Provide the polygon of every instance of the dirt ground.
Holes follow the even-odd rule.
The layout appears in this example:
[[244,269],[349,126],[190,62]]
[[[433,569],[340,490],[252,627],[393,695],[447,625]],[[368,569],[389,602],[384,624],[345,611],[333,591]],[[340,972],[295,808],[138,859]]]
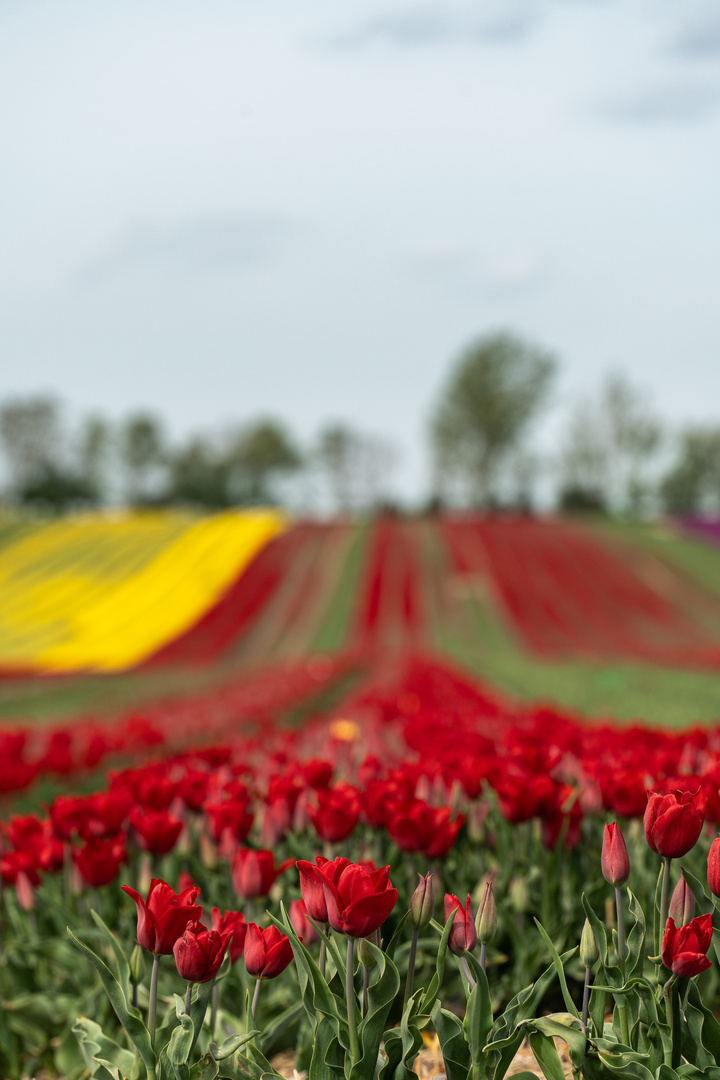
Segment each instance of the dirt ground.
[[[415,1065],[415,1072],[421,1080],[445,1080],[445,1074],[441,1052],[436,1036],[424,1037],[426,1044],[421,1051]],[[543,1075],[530,1048],[523,1045],[517,1055],[507,1075],[511,1076],[522,1071],[530,1071],[542,1080]],[[297,1073],[294,1068],[294,1056],[291,1050],[275,1056],[271,1062],[274,1068],[289,1080],[305,1080],[307,1073]],[[573,1076],[566,1045],[557,1039],[556,1044],[562,1063],[566,1078]]]

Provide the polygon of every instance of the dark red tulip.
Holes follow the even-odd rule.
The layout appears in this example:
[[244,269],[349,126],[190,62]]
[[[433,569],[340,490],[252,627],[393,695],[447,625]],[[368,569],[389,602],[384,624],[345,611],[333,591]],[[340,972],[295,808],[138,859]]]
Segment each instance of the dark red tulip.
[[668,914],[673,920],[677,928],[686,925],[693,919],[695,912],[695,898],[686,881],[682,874],[673,892],[668,909]]
[[604,832],[601,859],[601,866],[603,875],[606,881],[616,887],[620,886],[626,883],[629,877],[630,868],[626,847],[622,833],[617,823],[613,822],[604,826]]
[[676,858],[684,856],[697,842],[702,830],[708,797],[701,786],[694,794],[686,791],[675,790],[665,795],[655,792],[648,792],[648,802],[644,817],[644,827],[646,839],[651,849],[664,858]]
[[458,897],[453,894],[445,894],[444,903],[444,914],[446,923],[452,911],[456,911],[451,930],[448,945],[451,951],[456,955],[461,956],[474,949],[477,943],[477,934],[473,915],[471,911],[469,893],[464,909]]
[[711,966],[711,961],[706,955],[712,940],[712,916],[708,914],[693,919],[688,925],[677,928],[673,919],[668,918],[662,944],[661,954],[663,963],[674,975],[683,978],[693,977]]
[[167,854],[173,849],[183,828],[183,823],[177,818],[166,810],[152,811],[143,811],[138,807],[134,807],[130,815],[130,823],[138,836],[144,850],[159,855]]
[[209,803],[204,806],[213,839],[216,843],[220,843],[225,833],[229,833],[232,840],[239,842],[245,839],[250,831],[254,820],[254,814],[249,811],[247,803],[241,800],[226,800],[218,803]]
[[263,929],[250,922],[247,930],[244,949],[244,958],[246,967],[249,974],[260,979],[268,979],[276,977],[289,965],[293,958],[292,946],[289,939],[274,926]]
[[[397,902],[398,892],[389,881],[389,865],[373,872],[363,865],[349,863],[338,871],[335,863],[320,868],[323,878],[328,920],[333,929],[350,937],[367,937],[382,924],[389,915]],[[333,866],[335,877],[331,871],[328,866]]]
[[222,962],[232,935],[231,932],[221,933],[213,929],[208,931],[200,922],[188,923],[182,936],[174,944],[173,951],[179,976],[189,982],[208,982],[215,976]]
[[293,864],[293,859],[286,860],[276,868],[274,855],[272,851],[241,848],[234,857],[232,864],[232,877],[233,885],[238,896],[245,899],[251,899],[267,896],[277,877]]
[[290,921],[299,939],[303,945],[308,946],[319,940],[319,935],[315,927],[308,917],[307,909],[304,901],[301,899],[291,901],[289,907],[288,913]]
[[142,948],[159,955],[170,955],[177,940],[183,933],[189,922],[198,922],[202,914],[202,907],[194,905],[200,890],[196,887],[190,888],[177,895],[167,883],[158,879],[152,879],[146,900],[135,889],[124,885],[123,889],[136,903],[138,917],[137,930],[137,942]]
[[318,836],[323,840],[332,843],[340,842],[348,837],[353,831],[359,821],[361,805],[358,793],[350,784],[342,783],[331,789],[317,791],[317,808],[309,814]]
[[225,911],[221,917],[220,910],[216,907],[212,907],[212,929],[222,934],[230,932],[232,936],[229,949],[231,965],[235,964],[243,955],[245,938],[247,931],[247,924],[242,913],[235,911]]
[[72,858],[83,880],[88,885],[97,888],[107,885],[116,879],[126,858],[125,833],[112,837],[98,837],[88,840],[83,847],[73,849]]
[[350,861],[343,857],[338,857],[334,861],[317,855],[315,865],[303,859],[296,862],[300,875],[300,885],[302,897],[309,915],[316,922],[322,924],[328,924],[327,904],[325,899],[324,880],[326,875],[334,882],[344,868],[350,865]]
[[709,851],[707,863],[707,874],[708,886],[714,895],[720,897],[720,836],[713,840]]

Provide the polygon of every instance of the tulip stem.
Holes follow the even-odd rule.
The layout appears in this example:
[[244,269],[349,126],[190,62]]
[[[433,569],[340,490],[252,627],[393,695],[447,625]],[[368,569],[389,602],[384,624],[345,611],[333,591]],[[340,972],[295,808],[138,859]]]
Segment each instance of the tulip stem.
[[190,981],[188,981],[186,991],[184,1009],[185,1007],[185,1013],[188,1017],[190,1015],[190,1011],[192,990],[193,983]]
[[483,970],[486,971],[486,958],[487,952],[485,943],[481,943],[480,960],[480,964]]
[[213,987],[211,997],[210,1033],[211,1039],[215,1039],[215,1032],[217,1024],[218,1011],[219,1007],[219,985],[215,980]]
[[676,981],[676,977],[673,973],[663,987],[663,996],[665,1001],[666,1021],[669,1027],[669,1039],[664,1044],[664,1064],[673,1069],[674,1033],[674,1013],[673,988]]
[[618,945],[618,960],[623,982],[625,984],[626,972],[626,947],[625,938],[624,915],[621,891],[620,886],[615,886],[615,894],[617,921]]
[[[327,946],[325,938],[323,937],[320,944],[320,950],[318,964],[319,971],[322,977],[325,978]],[[327,926],[324,931],[327,933]]]
[[253,1027],[256,1027],[256,1016],[259,997],[261,983],[261,979],[257,978],[251,1006],[251,1011]]
[[582,1007],[582,1020],[583,1028],[587,1029],[589,1010],[590,985],[591,981],[591,967],[586,965],[585,972]]
[[366,1018],[369,1010],[369,969],[363,966],[363,1010],[362,1014]]
[[469,969],[465,955],[460,958],[460,966],[468,982],[470,991],[476,987],[476,983]]
[[667,921],[669,908],[670,886],[671,863],[672,859],[669,857],[664,857],[661,893],[660,918],[658,952],[661,952],[663,938]]
[[406,981],[403,1005],[403,1014],[412,995],[414,979],[418,939],[419,933],[417,929],[413,929],[409,955]]
[[148,1010],[148,1029],[150,1033],[151,1043],[153,1050],[155,1046],[156,1017],[158,986],[159,964],[160,958],[159,954],[153,954],[153,960],[150,986]]
[[346,998],[351,1057],[354,1065],[360,1059],[360,1051],[357,1026],[354,985],[354,938],[348,937],[347,941],[346,964]]

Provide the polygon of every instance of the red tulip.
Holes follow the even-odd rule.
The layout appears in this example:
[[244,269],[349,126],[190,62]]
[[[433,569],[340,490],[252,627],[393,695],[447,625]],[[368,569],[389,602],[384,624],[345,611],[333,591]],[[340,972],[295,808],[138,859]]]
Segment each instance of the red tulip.
[[165,855],[173,849],[182,830],[183,824],[180,820],[166,810],[152,811],[143,811],[137,806],[131,811],[130,821],[133,828],[139,836],[143,849],[154,854]]
[[604,825],[604,832],[601,859],[601,866],[603,875],[606,881],[616,887],[620,886],[626,883],[629,877],[630,868],[626,847],[622,833],[617,823],[613,823]]
[[167,883],[158,879],[152,879],[146,900],[134,889],[128,886],[122,886],[123,890],[135,900],[138,915],[137,932],[138,945],[158,955],[170,955],[173,951],[174,944],[186,929],[188,922],[199,921],[203,908],[194,904],[200,891],[197,887],[188,889],[177,895]]
[[243,954],[246,934],[248,925],[245,921],[243,914],[235,911],[225,911],[221,917],[218,907],[212,907],[212,929],[222,934],[230,932],[232,936],[229,949],[231,965],[235,964]]
[[307,917],[307,909],[304,901],[302,899],[291,901],[288,913],[290,921],[299,939],[303,945],[308,946],[319,939],[319,935],[314,925]]
[[72,858],[84,882],[95,888],[103,887],[116,879],[126,858],[125,834],[119,834],[113,837],[98,837],[88,840],[83,847],[73,849]]
[[251,922],[247,930],[244,949],[244,957],[246,968],[249,974],[260,979],[268,979],[276,977],[289,965],[293,958],[292,946],[289,939],[274,926],[264,929]]
[[685,791],[675,790],[665,795],[655,792],[648,792],[648,802],[644,817],[644,825],[646,840],[653,851],[665,858],[676,858],[684,856],[696,843],[701,833],[705,815],[707,797],[704,789],[700,786],[694,794]]
[[350,937],[367,937],[382,924],[389,915],[397,902],[398,892],[389,881],[389,865],[373,872],[363,865],[349,863],[337,871],[337,864],[330,864],[321,868],[328,920],[333,929]]
[[238,842],[246,838],[253,824],[254,814],[248,810],[246,801],[236,800],[226,800],[218,803],[207,803],[204,807],[210,826],[211,834],[215,843],[220,843],[225,833],[229,832],[232,839]]
[[707,863],[707,878],[709,887],[714,895],[720,897],[720,836],[714,839],[710,847]]
[[189,982],[208,982],[215,976],[222,962],[232,935],[230,932],[221,933],[215,930],[208,930],[199,922],[189,922],[182,936],[174,944],[173,951],[179,976]]
[[237,853],[232,862],[232,877],[233,885],[237,894],[244,899],[252,899],[266,896],[277,878],[282,873],[293,863],[292,859],[286,860],[276,868],[274,855],[272,851],[241,848]]
[[318,835],[322,840],[332,843],[340,842],[348,837],[354,830],[359,820],[361,807],[358,792],[350,784],[340,783],[335,788],[317,791],[318,807],[310,813],[312,823]]
[[339,857],[334,860],[329,860],[322,856],[316,856],[315,865],[303,859],[296,862],[300,875],[300,885],[302,897],[309,915],[316,923],[328,924],[327,904],[325,899],[324,882],[324,877],[328,875],[334,883],[341,871],[350,865],[350,861],[343,857]]
[[461,956],[474,949],[477,943],[477,934],[473,915],[471,911],[469,893],[464,910],[458,897],[453,894],[445,894],[444,903],[444,914],[446,923],[452,911],[456,911],[451,930],[448,945],[451,951],[456,955]]
[[695,913],[695,898],[687,883],[686,878],[682,874],[673,892],[668,909],[668,914],[673,920],[676,926],[680,927],[690,923]]
[[712,916],[708,914],[693,919],[688,925],[677,928],[673,919],[668,918],[663,939],[661,953],[663,964],[675,975],[682,978],[693,977],[711,966],[711,961],[706,955],[712,940]]

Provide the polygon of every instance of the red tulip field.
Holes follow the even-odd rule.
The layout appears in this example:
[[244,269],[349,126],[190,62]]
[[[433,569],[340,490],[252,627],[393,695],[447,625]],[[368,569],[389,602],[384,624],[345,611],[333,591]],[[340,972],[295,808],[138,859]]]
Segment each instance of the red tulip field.
[[[274,523],[237,567],[200,595],[173,545],[190,541],[159,529],[152,535],[167,568],[142,656],[121,641],[125,616],[96,600],[105,620],[100,643],[55,629],[60,617],[35,584],[52,578],[53,595],[80,597],[81,559],[100,559],[88,540],[70,557],[57,540],[0,538],[0,579],[20,581],[18,544],[34,543],[46,562],[21,562],[38,613],[36,627],[0,614],[1,954],[0,1077],[196,1080],[276,1077],[283,1061],[312,1080],[410,1080],[417,1075],[479,1080],[585,1077],[595,1080],[720,1080],[720,548],[665,529],[644,541],[631,532],[552,519],[456,517],[411,521],[386,517],[367,524]],[[167,633],[159,619],[183,589],[188,616]],[[133,546],[122,588],[149,569]],[[705,578],[687,569],[688,544],[704,551]],[[105,580],[117,581],[117,563],[103,555]]]

